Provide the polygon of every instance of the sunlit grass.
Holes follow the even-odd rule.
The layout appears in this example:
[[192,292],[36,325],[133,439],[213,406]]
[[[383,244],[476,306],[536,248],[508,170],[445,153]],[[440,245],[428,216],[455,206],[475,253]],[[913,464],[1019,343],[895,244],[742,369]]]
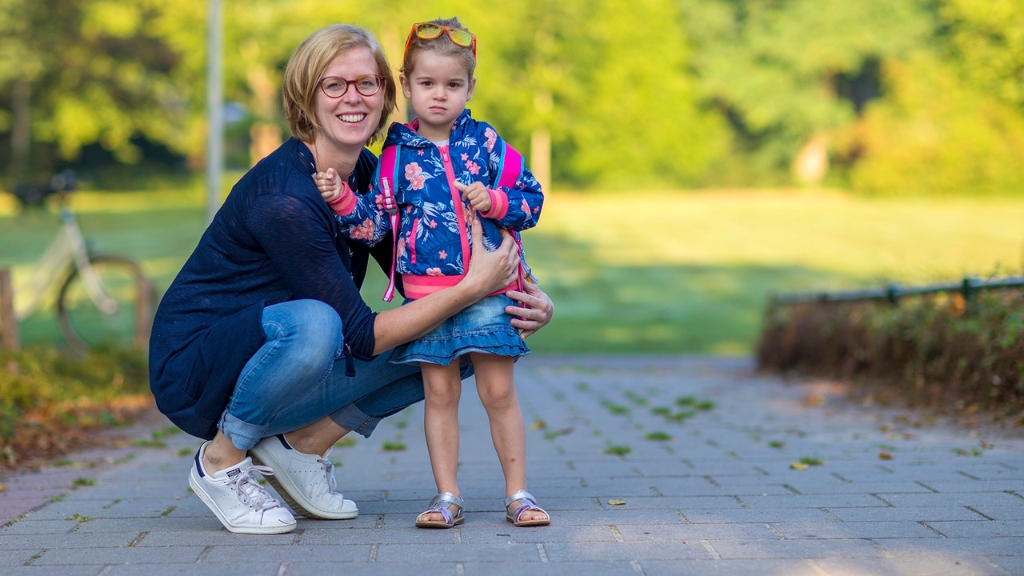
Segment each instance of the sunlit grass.
[[[831,191],[762,192],[705,192],[679,193],[549,194],[539,226],[523,234],[529,262],[557,307],[553,323],[527,341],[535,352],[626,352],[748,354],[759,329],[765,300],[772,291],[840,289],[875,285],[888,280],[908,284],[980,275],[1021,273],[1024,242],[1024,199],[866,199]],[[80,224],[101,250],[125,253],[139,259],[161,290],[166,288],[195,245],[205,225],[201,194],[182,192],[188,202],[168,192],[82,194]],[[14,265],[15,276],[26,273],[60,225],[55,213],[25,211],[14,217],[0,217],[0,266]],[[23,341],[52,339],[57,331],[45,312],[23,324]],[[387,280],[373,267],[362,293],[375,310],[393,306],[379,302]]]

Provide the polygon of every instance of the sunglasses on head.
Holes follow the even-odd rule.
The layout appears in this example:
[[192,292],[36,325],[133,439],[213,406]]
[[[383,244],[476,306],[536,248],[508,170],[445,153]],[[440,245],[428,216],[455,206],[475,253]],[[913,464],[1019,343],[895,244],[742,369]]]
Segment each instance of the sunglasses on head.
[[471,48],[474,58],[476,57],[476,39],[475,35],[463,29],[428,22],[414,23],[407,39],[403,56],[407,53],[413,38],[417,37],[424,40],[431,40],[439,38],[442,34],[446,34],[455,45],[467,48]]

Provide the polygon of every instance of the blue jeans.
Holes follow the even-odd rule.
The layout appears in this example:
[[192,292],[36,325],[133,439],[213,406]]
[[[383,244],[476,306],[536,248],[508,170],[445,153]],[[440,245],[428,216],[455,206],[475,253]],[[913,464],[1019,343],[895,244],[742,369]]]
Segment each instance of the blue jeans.
[[[390,350],[367,362],[345,358],[341,319],[330,305],[314,300],[298,300],[267,306],[262,313],[262,325],[266,338],[264,344],[243,368],[230,401],[217,426],[237,449],[249,450],[263,437],[294,431],[328,416],[338,425],[368,437],[381,419],[423,399],[424,393],[419,366],[390,364],[387,360]],[[346,361],[354,362],[356,376],[346,376]],[[463,377],[469,376],[469,370],[464,370]]]

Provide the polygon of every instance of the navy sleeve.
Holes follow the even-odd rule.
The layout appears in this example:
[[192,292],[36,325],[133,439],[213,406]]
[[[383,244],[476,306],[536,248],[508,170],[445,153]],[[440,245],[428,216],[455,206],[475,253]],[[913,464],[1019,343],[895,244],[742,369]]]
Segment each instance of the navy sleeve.
[[331,305],[341,317],[345,341],[359,359],[372,358],[375,344],[374,327],[375,315],[362,299],[355,283],[336,248],[331,214],[325,207],[313,207],[301,198],[289,195],[269,195],[258,198],[248,212],[247,227],[261,246],[293,295],[295,299],[315,299]]

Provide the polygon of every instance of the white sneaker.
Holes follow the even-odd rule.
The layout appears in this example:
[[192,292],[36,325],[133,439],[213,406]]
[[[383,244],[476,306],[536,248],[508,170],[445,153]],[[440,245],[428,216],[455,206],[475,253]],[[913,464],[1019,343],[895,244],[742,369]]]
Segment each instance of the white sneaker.
[[295,518],[257,482],[253,475],[256,471],[265,476],[274,474],[270,468],[252,465],[251,457],[232,467],[217,472],[211,476],[206,473],[202,465],[201,456],[209,442],[205,442],[200,448],[195,457],[189,480],[190,485],[195,493],[215,514],[228,531],[239,533],[258,534],[276,534],[290,532],[296,528]]
[[291,508],[306,517],[326,519],[350,519],[358,517],[358,508],[353,501],[344,499],[342,494],[334,491],[337,487],[333,471],[334,466],[328,458],[331,452],[331,448],[322,456],[304,454],[289,446],[282,435],[263,438],[250,452],[253,461],[271,467],[277,474],[266,478]]

